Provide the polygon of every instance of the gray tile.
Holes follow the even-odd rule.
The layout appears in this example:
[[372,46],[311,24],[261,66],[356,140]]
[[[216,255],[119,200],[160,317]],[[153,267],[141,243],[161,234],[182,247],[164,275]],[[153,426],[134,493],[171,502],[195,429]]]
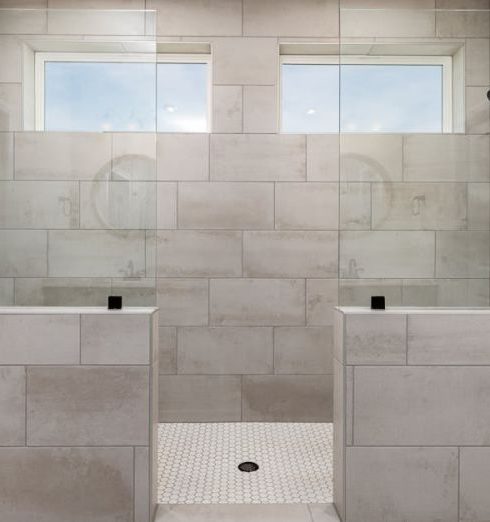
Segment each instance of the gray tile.
[[89,520],[96,522],[115,520],[122,522],[133,522],[132,503],[133,479],[133,448],[0,448],[0,488],[4,502],[0,503],[0,519],[12,522],[25,522],[32,519],[34,513],[37,522],[85,522]]
[[[158,229],[173,229],[177,228],[177,183],[169,182],[158,182],[156,187],[157,193],[157,205],[156,212],[157,210],[156,227]],[[156,226],[154,222],[149,228],[153,228]]]
[[303,277],[322,278],[337,277],[338,271],[338,232],[316,231],[272,231],[274,232],[245,232],[243,240],[243,263],[244,275],[248,277]]
[[241,380],[240,376],[171,375],[161,375],[159,379],[159,412],[160,422],[236,422],[241,420],[241,406],[240,402],[241,390]]
[[446,277],[465,278],[483,278],[488,276],[490,261],[489,247],[490,236],[488,231],[444,231],[442,232],[437,232],[436,241],[436,276],[442,278]]
[[243,420],[251,422],[264,421],[270,422],[274,421],[283,422],[332,422],[333,375],[274,375],[272,376],[244,376],[242,385],[243,403]]
[[[342,519],[345,521],[345,476],[346,472],[345,467],[346,432],[345,428],[346,426],[345,415],[346,417],[344,376],[345,370],[343,366],[336,357],[334,360],[334,379],[333,402],[333,454],[332,458],[333,474],[333,500],[336,508]],[[338,314],[340,318],[340,312]]]
[[276,38],[213,38],[213,85],[275,85],[277,80],[278,43]]
[[354,394],[354,444],[359,445],[484,445],[490,444],[490,367],[429,367],[423,366],[401,367],[364,367],[356,367]]
[[295,230],[316,230],[334,230],[338,228],[338,211],[339,201],[338,184],[334,183],[277,183],[275,189],[275,225],[276,229]]
[[468,197],[468,229],[473,230],[487,230],[490,222],[490,184],[486,183],[467,183]]
[[15,281],[15,304],[22,306],[103,306],[107,304],[107,296],[111,294],[111,280],[107,278],[17,278]]
[[209,135],[198,133],[181,134],[177,133],[159,133],[157,136],[157,178],[161,181],[179,181],[192,180],[201,181],[208,180],[209,174]]
[[376,295],[385,295],[387,306],[401,306],[402,302],[402,281],[398,279],[380,279],[342,279],[339,281],[340,285],[339,290],[339,304],[349,306],[370,306],[370,297]]
[[0,256],[0,277],[42,277],[47,275],[47,231],[23,230],[0,230],[0,243],[2,246],[2,256]]
[[[20,41],[14,37],[8,36],[0,36],[0,53],[2,57],[2,63],[0,66],[0,83],[20,83],[22,80],[22,52],[21,41]],[[4,16],[9,14],[4,12]]]
[[393,365],[406,364],[407,351],[406,322],[406,315],[392,315],[374,312],[370,314],[348,314],[345,318],[345,334],[344,341],[345,363],[354,365],[373,364],[389,364]]
[[346,521],[378,522],[383,519],[392,522],[423,522],[439,520],[446,522],[458,522],[458,448],[353,448],[346,448],[347,483],[346,488]]
[[131,231],[76,230],[72,231],[49,231],[49,275],[56,277],[130,277],[141,276],[145,274],[145,231],[135,230]]
[[273,365],[273,339],[272,328],[254,327],[222,327],[198,328],[183,328],[179,330],[178,339],[178,360],[177,365],[179,374],[255,374],[272,373]]
[[149,182],[131,181],[127,182],[119,181],[109,182],[104,181],[100,182],[80,182],[80,228],[85,229],[150,229],[155,228],[156,220],[156,184]]
[[180,230],[176,231],[157,231],[157,276],[162,277],[219,277],[242,276],[242,236],[240,232],[226,231],[195,231]]
[[134,522],[150,522],[151,520],[150,512],[151,508],[150,489],[150,459],[149,448],[145,447],[135,447],[134,450],[134,506]]
[[156,280],[152,277],[144,278],[146,277],[130,277],[128,278],[113,278],[112,280],[111,295],[119,295],[122,297],[124,306],[156,306]]
[[0,179],[4,180],[13,179],[13,138],[14,134],[6,132],[0,132]]
[[224,134],[211,136],[211,180],[223,181],[302,181],[306,180],[305,163],[305,137],[298,135],[276,134]]
[[259,520],[261,522],[311,522],[308,510],[306,505],[296,504],[282,504],[278,505],[270,504],[262,504],[258,505],[248,504],[243,504],[211,505],[159,505],[157,516],[154,522],[214,522],[218,520],[221,522],[255,522]]
[[0,131],[20,131],[22,128],[22,83],[4,83],[0,85],[0,103],[1,107],[0,118]]
[[240,133],[242,129],[243,105],[242,86],[238,85],[225,86],[213,85],[213,117],[212,124],[214,133]]
[[226,326],[242,326],[305,325],[305,285],[302,279],[215,279],[210,281],[210,324]]
[[490,49],[489,40],[485,38],[480,39],[472,38],[466,40],[465,47],[465,77],[466,85],[472,86],[487,85],[490,83]]
[[435,237],[434,232],[422,231],[351,231],[341,232],[340,241],[340,274],[342,278],[393,278],[434,277],[434,263]]
[[340,230],[369,230],[371,227],[371,183],[353,182],[351,183],[340,183]]
[[243,91],[243,131],[246,133],[273,133],[277,132],[278,122],[278,113],[277,88],[274,86],[244,86]]
[[15,140],[15,179],[20,180],[105,180],[110,176],[111,158],[111,135],[106,133],[68,133],[56,132],[52,133],[30,132],[24,132],[16,135]]
[[31,364],[79,364],[79,317],[75,315],[51,315],[5,314],[0,316],[0,364],[14,365]]
[[477,37],[488,38],[490,31],[490,20],[488,11],[447,11],[440,11],[436,13],[436,36],[441,37]]
[[160,374],[177,374],[177,329],[174,327],[159,327],[159,345],[158,368]]
[[490,348],[488,340],[490,336],[490,325],[487,315],[475,313],[469,314],[434,314],[408,315],[408,364],[428,365],[432,364],[447,365],[453,364],[458,365],[490,365]]
[[486,134],[490,133],[490,110],[488,106],[488,99],[487,97],[488,87],[467,87],[466,90],[465,100],[466,108],[466,132],[469,134]]
[[275,328],[274,335],[274,373],[279,374],[333,374],[333,329],[330,325],[325,327],[281,327]]
[[459,183],[383,183],[372,185],[372,229],[413,230],[459,230],[467,228],[467,188],[465,184]]
[[244,16],[243,25],[244,35],[253,36],[284,36],[293,37],[297,36],[314,37],[336,37],[339,31],[338,6],[337,1],[327,0],[303,0],[300,4],[294,0],[266,0],[260,3],[253,0],[244,0],[243,9]]
[[490,499],[488,493],[488,484],[490,480],[490,448],[486,447],[474,448],[460,448],[460,522],[483,522],[490,519]]
[[208,281],[205,279],[159,279],[157,283],[157,305],[160,309],[159,318],[160,326],[199,326],[208,324]]
[[9,306],[14,304],[14,278],[0,278],[0,306]]
[[150,364],[150,323],[147,315],[116,315],[112,316],[83,314],[81,318],[81,328],[80,332],[81,344],[81,364],[127,365]]
[[333,309],[338,303],[338,279],[309,279],[306,281],[307,317],[307,325],[333,325]]
[[149,440],[149,367],[98,367],[80,366],[78,367],[28,367],[27,396],[27,408],[28,422],[27,437],[29,446],[56,445],[70,445],[75,446],[92,445],[147,445]]
[[111,179],[114,181],[152,181],[156,179],[156,134],[152,133],[130,132],[117,132],[112,134],[112,170]]
[[21,446],[25,444],[25,402],[26,398],[25,393],[25,368],[21,366],[0,366],[0,446]]
[[307,166],[307,181],[333,181],[335,182],[339,180],[339,136],[335,134],[309,134],[306,136]]
[[208,229],[272,229],[274,225],[274,188],[272,183],[250,183],[212,182],[210,183],[181,183],[179,187],[178,214],[179,228]]
[[312,522],[340,522],[340,519],[335,508],[333,504],[309,504],[308,507],[310,511],[312,519]]
[[490,149],[488,136],[472,136],[452,134],[432,135],[422,135],[412,134],[404,137],[403,163],[404,167],[404,180],[409,181],[465,181],[488,182],[490,169]]

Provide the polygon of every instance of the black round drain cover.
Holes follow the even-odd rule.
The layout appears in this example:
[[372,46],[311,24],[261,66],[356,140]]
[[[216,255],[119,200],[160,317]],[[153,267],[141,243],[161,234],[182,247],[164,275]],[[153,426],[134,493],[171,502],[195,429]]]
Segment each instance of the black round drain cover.
[[253,472],[258,470],[259,468],[258,464],[257,464],[253,462],[244,462],[238,465],[238,469],[243,472]]

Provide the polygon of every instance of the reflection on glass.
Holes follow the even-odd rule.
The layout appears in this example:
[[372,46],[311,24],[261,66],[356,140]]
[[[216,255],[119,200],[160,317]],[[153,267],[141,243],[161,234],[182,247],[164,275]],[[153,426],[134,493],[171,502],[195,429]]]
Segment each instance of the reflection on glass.
[[442,88],[442,65],[361,65],[291,64],[284,64],[282,68],[281,106],[282,110],[282,131],[296,133],[339,132],[339,118],[341,132],[442,132],[443,115],[442,110],[443,97]]
[[283,64],[282,68],[281,105],[281,119],[283,131],[293,133],[307,133],[338,132],[339,126],[339,70],[337,65],[325,65]]
[[157,119],[157,132],[208,132],[208,124],[207,106],[208,102],[208,65],[204,63],[159,63],[157,69],[157,98],[158,102]]
[[154,63],[99,62],[68,62],[54,61],[45,63],[44,101],[44,129],[50,131],[129,131],[192,132],[208,132],[208,65],[204,63],[159,63],[156,72]]

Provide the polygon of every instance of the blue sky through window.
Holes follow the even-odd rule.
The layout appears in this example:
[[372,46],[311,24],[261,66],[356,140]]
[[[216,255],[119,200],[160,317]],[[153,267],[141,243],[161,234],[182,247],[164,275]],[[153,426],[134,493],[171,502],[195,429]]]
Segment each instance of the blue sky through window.
[[201,63],[157,64],[153,63],[101,62],[55,62],[45,62],[45,130],[52,131],[156,131],[205,132],[207,129],[207,64]]
[[282,69],[282,131],[296,133],[339,132],[339,126],[342,132],[442,132],[442,65],[371,65],[283,64]]

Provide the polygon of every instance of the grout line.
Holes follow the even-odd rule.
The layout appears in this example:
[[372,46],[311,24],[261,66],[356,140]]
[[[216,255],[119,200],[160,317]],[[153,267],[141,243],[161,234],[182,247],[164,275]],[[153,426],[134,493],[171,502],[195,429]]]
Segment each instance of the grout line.
[[461,449],[462,448],[458,447],[458,459],[457,466],[458,470],[457,475],[458,473],[457,480],[458,493],[457,496],[457,510],[458,516],[457,521],[461,520],[461,501],[460,503],[461,495]]
[[137,522],[135,520],[135,513],[136,493],[135,489],[136,487],[135,483],[136,465],[136,451],[135,447],[132,447],[133,466],[132,473],[132,504],[133,522]]
[[28,407],[27,403],[28,399],[28,367],[24,365],[25,379],[25,442],[24,446],[27,447],[28,445]]

